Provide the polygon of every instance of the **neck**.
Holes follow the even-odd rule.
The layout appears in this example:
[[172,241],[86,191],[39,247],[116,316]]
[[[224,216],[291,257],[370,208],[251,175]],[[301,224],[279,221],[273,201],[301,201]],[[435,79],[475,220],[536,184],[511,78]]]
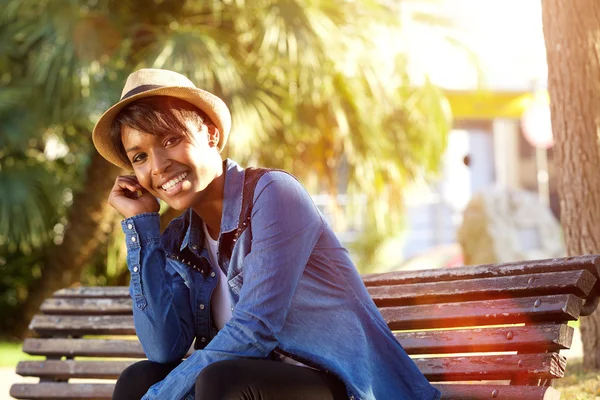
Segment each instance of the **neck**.
[[220,234],[220,229],[223,205],[225,177],[225,173],[221,169],[221,172],[206,188],[203,192],[205,194],[199,204],[195,205],[192,209],[206,224],[211,237],[216,240]]

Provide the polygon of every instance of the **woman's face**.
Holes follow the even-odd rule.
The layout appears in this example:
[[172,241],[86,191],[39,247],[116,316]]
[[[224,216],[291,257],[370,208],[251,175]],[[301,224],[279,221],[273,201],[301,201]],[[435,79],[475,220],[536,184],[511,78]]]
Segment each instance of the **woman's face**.
[[140,185],[156,197],[161,199],[174,209],[181,210],[196,206],[202,201],[204,189],[221,173],[221,159],[216,144],[219,140],[219,131],[212,125],[203,125],[199,127],[188,124],[191,135],[180,133],[170,133],[163,135],[154,135],[123,125],[121,137],[123,145]]

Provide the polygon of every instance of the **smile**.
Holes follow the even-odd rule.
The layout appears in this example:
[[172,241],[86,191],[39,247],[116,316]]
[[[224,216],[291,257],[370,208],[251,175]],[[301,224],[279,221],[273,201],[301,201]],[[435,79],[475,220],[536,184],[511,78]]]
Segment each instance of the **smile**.
[[161,187],[164,191],[168,191],[170,189],[178,183],[185,179],[187,175],[187,172],[185,172],[175,178],[172,179],[166,183],[161,186]]

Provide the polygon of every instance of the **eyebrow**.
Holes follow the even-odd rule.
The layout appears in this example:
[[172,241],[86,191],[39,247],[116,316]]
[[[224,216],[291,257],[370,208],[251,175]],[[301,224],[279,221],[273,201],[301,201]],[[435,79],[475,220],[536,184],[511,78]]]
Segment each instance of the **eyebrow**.
[[140,150],[140,147],[138,146],[134,146],[126,150],[126,153],[128,153],[135,150]]

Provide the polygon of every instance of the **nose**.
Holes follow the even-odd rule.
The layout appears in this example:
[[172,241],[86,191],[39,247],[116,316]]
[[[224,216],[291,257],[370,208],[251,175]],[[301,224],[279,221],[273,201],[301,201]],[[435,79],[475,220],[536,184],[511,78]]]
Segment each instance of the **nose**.
[[171,164],[171,161],[165,149],[157,149],[153,152],[151,160],[152,174],[155,175],[159,175],[169,171],[167,170]]

